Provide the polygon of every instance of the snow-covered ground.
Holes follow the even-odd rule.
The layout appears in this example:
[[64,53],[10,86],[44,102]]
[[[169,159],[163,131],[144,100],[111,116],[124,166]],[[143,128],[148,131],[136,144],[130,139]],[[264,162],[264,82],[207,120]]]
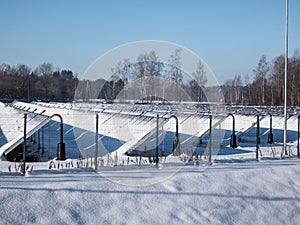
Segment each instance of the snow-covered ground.
[[[27,163],[28,171],[24,176],[17,172],[19,164],[2,160],[0,164],[0,224],[152,224],[300,224],[300,196],[300,159],[296,157],[298,114],[292,114],[288,121],[288,156],[280,157],[282,150],[282,115],[274,114],[273,122],[274,144],[270,145],[266,142],[269,131],[269,118],[266,113],[260,118],[261,134],[261,142],[259,146],[259,161],[256,160],[255,131],[256,116],[251,114],[235,114],[236,125],[236,133],[244,142],[238,142],[238,148],[234,149],[229,148],[229,139],[232,127],[232,118],[214,116],[212,121],[216,134],[219,127],[225,133],[221,144],[213,156],[213,162],[209,164],[207,156],[200,158],[193,157],[192,161],[188,161],[188,155],[178,157],[170,156],[160,158],[158,168],[145,157],[129,157],[114,152],[108,157],[104,156],[104,161],[97,171],[94,170],[93,159],[80,159],[70,157],[65,161],[59,162],[54,160],[49,169],[50,162]],[[144,112],[147,108],[130,111],[112,107],[102,112],[100,122],[102,135],[99,139],[106,137],[108,142],[116,139],[121,135],[123,139],[122,145],[130,141],[134,132],[147,124],[148,119],[152,121],[139,137],[145,136],[145,143],[153,143],[153,126],[157,112]],[[51,115],[58,112],[64,117],[67,146],[76,148],[73,138],[82,139],[82,143],[89,140],[91,148],[95,137],[94,122],[75,120],[71,112],[75,110],[76,116],[86,119],[88,114],[94,120],[95,112],[103,110],[102,106],[95,108],[86,105],[54,104],[38,103],[36,113],[41,113],[43,109],[47,109],[43,115]],[[202,136],[207,153],[207,132],[209,121],[207,115],[200,118],[193,115],[183,114],[179,116],[179,129],[182,146],[196,147],[194,140],[188,141],[189,135]],[[15,123],[4,126],[0,127],[3,132],[1,138],[8,137],[3,143],[14,139],[13,135],[9,136],[5,134],[19,124]],[[164,125],[164,129],[174,133],[175,120],[170,120]],[[14,107],[31,107],[30,111],[35,109],[27,103],[15,102]],[[59,129],[57,122],[51,125],[54,134]],[[80,133],[72,136],[75,124]],[[9,108],[9,110],[19,116],[21,121],[23,115]],[[234,109],[252,112],[250,108],[241,108]],[[54,139],[53,150],[58,142]],[[132,130],[126,133],[126,126]],[[119,124],[106,125],[114,122]]]
[[[267,159],[259,162],[248,160],[220,160],[208,166],[187,165],[183,167],[177,164],[162,165],[158,168],[150,166],[128,166],[127,169],[121,168],[114,168],[96,172],[91,169],[66,168],[62,169],[47,169],[48,163],[31,164],[34,168],[32,172],[20,177],[18,173],[0,172],[1,183],[0,192],[0,224],[7,224],[299,224],[300,218],[300,193],[300,161],[296,157],[277,160]],[[6,170],[5,166],[9,162],[1,162],[1,172]],[[161,180],[156,180],[155,176],[161,174],[165,177]],[[152,180],[153,184],[145,185],[145,181]]]

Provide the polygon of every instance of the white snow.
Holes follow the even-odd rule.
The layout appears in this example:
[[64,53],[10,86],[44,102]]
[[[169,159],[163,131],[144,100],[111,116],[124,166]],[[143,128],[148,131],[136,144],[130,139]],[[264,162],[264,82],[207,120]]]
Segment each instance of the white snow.
[[[289,158],[281,160],[263,160],[259,162],[248,160],[233,161],[228,160],[219,161],[208,167],[190,165],[181,167],[177,164],[158,168],[152,167],[129,166],[125,169],[121,168],[107,168],[97,173],[91,169],[48,169],[45,163],[32,164],[36,169],[22,177],[17,173],[1,172],[0,200],[1,198],[0,223],[5,224],[299,224],[300,218],[300,199],[299,195],[300,187],[300,166],[299,159]],[[1,170],[3,171],[8,162],[1,162]],[[161,180],[154,177],[161,175]]]
[[[295,156],[297,140],[293,137],[289,143],[291,156],[280,157],[282,148],[278,138],[282,124],[280,117],[274,117],[273,123],[275,144],[272,148],[265,142],[259,146],[263,156],[259,156],[258,162],[255,158],[255,144],[241,143],[236,154],[221,154],[213,157],[213,163],[209,164],[204,157],[200,161],[182,162],[179,157],[170,156],[165,159],[161,159],[158,168],[153,164],[145,163],[139,164],[138,159],[134,157],[130,158],[130,162],[112,164],[107,167],[108,161],[104,162],[105,166],[100,166],[98,172],[90,167],[92,159],[83,161],[72,158],[62,162],[53,161],[57,167],[49,169],[49,162],[27,163],[30,171],[23,175],[16,171],[17,164],[4,160],[0,161],[0,225],[21,224],[168,224],[294,224],[299,224],[300,218],[299,212],[300,208],[300,159]],[[73,121],[67,114],[71,107],[69,104],[39,103],[39,112],[45,107],[49,107],[47,113],[52,114],[58,109],[69,124]],[[244,132],[257,121],[255,116],[237,115],[236,132]],[[180,128],[181,132],[193,134],[198,131],[193,130],[193,122],[198,127],[208,123],[207,116],[199,124],[193,116],[185,120],[186,127]],[[297,130],[297,116],[293,116],[288,121],[289,133],[294,135]],[[222,124],[222,128],[228,131],[232,128],[232,118],[228,117]],[[266,130],[269,126],[267,115],[261,122],[261,127]],[[174,121],[170,120],[164,129],[174,129]],[[78,125],[93,130],[93,125],[88,123]],[[136,125],[144,123],[136,119],[131,119]],[[225,152],[229,150],[228,146],[223,145],[221,151]],[[268,132],[261,134],[264,142]],[[117,155],[121,161],[128,158]],[[105,123],[104,119],[102,116],[101,123]],[[249,131],[251,135],[246,138],[250,138],[253,132]],[[214,124],[220,119],[216,118]]]

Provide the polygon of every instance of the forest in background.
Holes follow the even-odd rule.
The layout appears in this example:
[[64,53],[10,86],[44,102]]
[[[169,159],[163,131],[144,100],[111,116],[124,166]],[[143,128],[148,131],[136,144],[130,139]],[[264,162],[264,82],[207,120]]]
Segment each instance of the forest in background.
[[[135,62],[131,62],[126,58],[118,63],[111,71],[112,76],[107,80],[101,79],[93,80],[79,79],[76,73],[71,70],[61,69],[56,68],[50,63],[43,63],[36,68],[32,69],[24,64],[14,65],[10,65],[4,63],[0,65],[0,99],[7,102],[19,99],[26,101],[40,100],[45,101],[69,101],[81,99],[86,100],[93,98],[105,99],[110,102],[116,99],[120,100],[125,99],[145,100],[149,101],[166,99],[176,101],[183,101],[187,100],[184,95],[188,96],[189,100],[197,102],[203,102],[207,101],[205,94],[221,88],[224,97],[225,103],[229,104],[244,105],[261,105],[282,106],[284,99],[284,56],[282,55],[276,57],[269,62],[264,54],[260,58],[257,65],[253,70],[253,74],[235,75],[233,79],[227,81],[219,87],[207,87],[207,81],[206,72],[201,61],[198,62],[192,75],[194,79],[189,76],[179,69],[181,65],[181,49],[176,49],[170,56],[168,64],[160,62],[158,55],[153,51],[139,55]],[[300,102],[300,52],[297,48],[294,52],[293,56],[288,59],[288,100],[287,104],[290,106],[299,106]]]

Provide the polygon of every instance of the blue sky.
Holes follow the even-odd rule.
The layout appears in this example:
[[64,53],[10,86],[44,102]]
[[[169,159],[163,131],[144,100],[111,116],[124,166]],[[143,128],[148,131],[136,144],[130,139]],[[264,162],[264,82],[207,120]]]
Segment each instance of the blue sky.
[[[261,56],[265,54],[270,61],[275,57],[284,53],[285,23],[285,0],[187,0],[183,1],[135,0],[97,0],[93,1],[73,0],[0,0],[0,25],[1,29],[0,38],[0,63],[17,64],[25,64],[33,68],[44,62],[50,62],[62,69],[70,69],[82,75],[86,68],[97,58],[109,50],[125,43],[143,40],[161,40],[173,42],[183,46],[195,52],[207,63],[215,74],[220,83],[239,74],[243,76],[248,73],[251,79],[256,66]],[[289,51],[291,56],[295,49],[300,47],[300,0],[289,0]]]

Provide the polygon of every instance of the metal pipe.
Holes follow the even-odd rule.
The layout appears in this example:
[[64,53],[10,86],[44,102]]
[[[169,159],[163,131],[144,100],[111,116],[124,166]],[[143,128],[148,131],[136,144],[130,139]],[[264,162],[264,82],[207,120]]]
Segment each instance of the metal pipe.
[[179,134],[178,129],[179,125],[177,124],[179,124],[178,119],[175,115],[171,115],[169,118],[169,119],[171,118],[175,118],[176,124],[176,128],[175,139],[173,143],[173,154],[178,155],[180,155],[180,148],[178,152],[178,148],[180,147],[179,138]]
[[158,166],[158,132],[159,120],[159,116],[157,113],[157,119],[156,123],[157,121],[156,126],[157,124],[156,129],[156,157],[155,162],[156,160],[156,166]]
[[283,155],[283,154],[287,154],[287,115],[287,85],[288,67],[288,0],[286,0],[286,14],[285,39],[285,64],[284,83],[284,127],[283,144],[282,157]]
[[298,115],[298,130],[297,134],[298,132],[297,145],[297,156],[300,157],[299,143],[300,133],[299,135],[300,131],[300,115]]
[[176,131],[175,135],[178,139],[178,118],[174,115],[172,115],[168,118],[170,119],[171,118],[175,118],[176,122]]
[[210,115],[209,118],[209,162],[211,162],[212,158],[212,115]]
[[40,138],[41,140],[40,135],[40,128],[38,131],[38,149],[40,153],[41,146],[40,142],[41,142]]
[[256,137],[256,159],[258,162],[258,157],[259,143],[259,138],[260,140],[259,134],[260,136],[259,131],[259,115],[257,115],[257,122]]
[[57,150],[57,159],[60,160],[64,160],[66,159],[65,154],[65,145],[63,141],[63,119],[61,115],[57,114],[53,114],[53,115],[49,117],[52,118],[55,116],[59,117],[60,121],[60,143],[58,143]]
[[44,125],[42,128],[42,154],[44,154]]
[[231,116],[233,120],[232,130],[232,134],[230,138],[230,147],[232,148],[236,148],[237,146],[236,141],[235,126],[235,118],[233,114],[231,113],[229,113],[228,116]]
[[53,115],[49,117],[52,118],[56,116],[59,117],[60,121],[60,142],[63,143],[63,119],[61,115],[57,114],[53,114]]
[[162,125],[162,149],[161,156],[164,156],[164,125]]
[[50,120],[48,123],[48,159],[50,159]]
[[227,115],[232,116],[233,121],[232,130],[232,134],[235,134],[235,118],[233,114],[231,113]]
[[25,112],[24,117],[24,134],[23,149],[23,160],[22,169],[22,173],[25,174],[26,170],[25,172],[26,160],[26,143],[27,145],[26,141],[27,137],[26,138],[27,133],[26,129],[27,125],[27,115]]
[[272,133],[272,114],[268,114],[270,115],[270,133]]
[[273,144],[274,143],[272,129],[272,115],[273,114],[269,113],[270,117],[270,130],[268,136],[268,142],[269,144]]
[[95,166],[95,170],[98,170],[98,165],[97,161],[98,155],[98,124],[99,116],[100,115],[96,114],[96,127],[95,142],[95,160],[94,162]]

